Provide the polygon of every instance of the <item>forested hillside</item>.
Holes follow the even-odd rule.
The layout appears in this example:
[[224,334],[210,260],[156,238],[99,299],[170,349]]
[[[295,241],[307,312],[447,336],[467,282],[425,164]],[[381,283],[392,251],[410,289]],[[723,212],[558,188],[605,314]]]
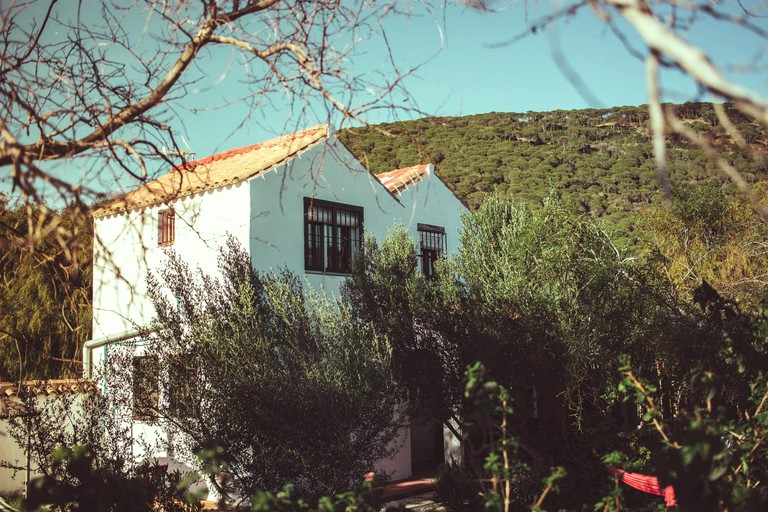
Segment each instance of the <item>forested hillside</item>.
[[[435,164],[439,176],[474,210],[492,190],[528,202],[537,202],[553,189],[560,192],[565,202],[572,203],[580,210],[606,219],[624,233],[632,228],[632,212],[650,203],[655,196],[658,186],[650,136],[649,117],[646,107],[623,107],[618,108],[522,113],[493,113],[461,117],[437,117],[341,131],[338,135],[348,148],[375,173],[430,161]],[[727,157],[749,182],[768,178],[768,140],[764,129],[748,120],[734,108],[727,107],[728,115],[758,159],[752,158],[739,149],[736,143],[720,126],[711,103],[688,103],[677,107],[677,114],[715,146],[725,151]],[[699,149],[675,136],[668,138],[669,169],[674,186],[714,179],[726,185],[727,179]],[[386,130],[391,136],[382,135],[380,129]]]

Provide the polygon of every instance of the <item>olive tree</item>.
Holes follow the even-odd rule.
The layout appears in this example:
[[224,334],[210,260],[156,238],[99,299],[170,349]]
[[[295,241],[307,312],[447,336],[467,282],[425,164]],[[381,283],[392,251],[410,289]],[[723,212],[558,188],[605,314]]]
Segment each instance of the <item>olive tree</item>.
[[[506,425],[537,472],[554,463],[564,465],[573,476],[565,485],[578,494],[599,465],[596,455],[616,448],[624,442],[615,436],[617,429],[635,437],[639,418],[621,414],[618,367],[620,354],[631,354],[638,371],[659,389],[665,413],[670,417],[684,405],[691,392],[689,370],[716,354],[718,337],[693,305],[678,298],[676,289],[668,281],[661,262],[652,257],[629,257],[593,219],[574,213],[553,196],[536,209],[492,196],[476,212],[466,215],[457,258],[442,262],[438,279],[430,280],[418,274],[415,248],[404,229],[396,230],[378,247],[367,240],[368,248],[344,290],[344,298],[359,318],[370,321],[391,337],[396,373],[411,399],[423,401],[432,406],[431,412],[449,427],[472,417],[471,409],[463,400],[463,369],[479,360],[487,369],[488,376],[508,389],[517,406]],[[468,431],[457,432],[469,460],[477,458],[482,443]]]
[[399,396],[390,374],[390,348],[387,338],[378,334],[369,324],[356,320],[347,308],[304,288],[298,277],[287,272],[262,274],[253,269],[248,254],[231,239],[220,255],[218,277],[192,271],[176,255],[171,257],[168,267],[150,279],[150,295],[158,314],[145,354],[156,358],[161,397],[152,413],[171,433],[176,454],[190,453],[206,443],[219,444],[236,492],[245,497],[259,490],[278,491],[289,482],[306,494],[325,495],[348,488],[391,451],[399,425],[395,411]]

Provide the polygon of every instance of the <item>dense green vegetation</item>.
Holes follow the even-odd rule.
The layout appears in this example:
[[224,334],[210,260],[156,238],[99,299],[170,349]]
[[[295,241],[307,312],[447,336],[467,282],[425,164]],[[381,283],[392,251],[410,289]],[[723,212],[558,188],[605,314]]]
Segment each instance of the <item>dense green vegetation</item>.
[[[426,162],[433,162],[441,179],[472,209],[476,209],[490,192],[495,191],[503,196],[537,205],[554,188],[567,204],[572,204],[579,210],[607,220],[625,234],[632,233],[634,220],[632,213],[652,202],[659,185],[652,150],[647,108],[643,107],[615,108],[565,111],[514,113],[492,113],[460,117],[438,117],[346,130],[339,133],[340,140],[363,162],[376,173]],[[730,118],[759,157],[755,159],[743,153],[719,125],[711,103],[689,103],[676,107],[677,115],[724,152],[726,158],[751,182],[768,177],[768,140],[765,130],[732,108],[726,108]],[[701,150],[675,136],[667,138],[670,177],[673,183],[681,185],[710,180],[725,184],[727,180]],[[391,135],[382,135],[382,128]]]
[[[768,363],[764,316],[743,310],[700,279],[695,288],[670,272],[670,260],[653,251],[632,257],[586,215],[575,213],[556,198],[549,198],[536,209],[492,195],[470,216],[466,216],[458,257],[438,266],[439,279],[431,281],[418,273],[415,249],[404,228],[394,229],[380,247],[368,237],[363,257],[341,295],[359,317],[389,336],[399,381],[407,388],[410,401],[425,401],[446,426],[475,422],[459,432],[466,466],[478,480],[498,477],[513,482],[514,492],[494,486],[492,510],[501,510],[501,495],[516,503],[516,510],[529,509],[552,466],[563,467],[569,476],[558,483],[561,495],[549,498],[548,505],[574,511],[611,493],[613,483],[602,462],[657,475],[679,488],[682,510],[759,510],[766,504],[764,430],[768,415],[762,412],[768,397],[764,384]],[[668,214],[671,231],[687,229],[688,237],[715,254],[729,243],[727,208],[739,203],[703,187],[702,192],[679,196]],[[494,434],[477,435],[477,407],[499,399],[502,407],[485,409],[488,423],[504,425]],[[484,376],[469,379],[479,391],[463,395],[463,369],[481,362]],[[648,496],[628,496],[625,505],[629,510],[654,503]],[[766,285],[756,279],[738,291],[760,296]],[[626,392],[635,396],[643,413],[622,403]],[[486,378],[505,390],[490,397]]]
[[[394,411],[400,394],[392,378],[389,341],[366,323],[357,322],[347,308],[304,290],[301,278],[289,272],[259,272],[253,269],[250,255],[232,238],[219,254],[219,278],[190,268],[172,252],[166,267],[150,277],[149,296],[158,315],[146,337],[145,355],[157,361],[160,389],[168,390],[166,404],[161,400],[148,406],[157,422],[176,436],[170,444],[176,453],[190,453],[211,438],[222,444],[228,465],[231,487],[218,491],[246,497],[260,490],[279,491],[288,481],[306,496],[341,492],[384,457],[401,424]],[[113,395],[115,386],[131,387],[130,365],[127,373],[109,379]]]
[[[79,346],[89,338],[91,325],[91,228],[77,225],[72,219],[72,212],[66,210],[61,213],[64,226],[74,227],[74,240],[69,251],[64,251],[52,236],[38,244],[35,251],[17,249],[5,250],[0,254],[0,381],[73,377],[80,376],[81,370]],[[34,227],[28,223],[28,207],[34,219],[40,211],[28,205],[8,205],[8,198],[0,194],[0,224],[23,240]]]
[[[370,235],[337,304],[308,300],[294,277],[257,274],[245,253],[231,246],[221,254],[222,282],[195,275],[177,258],[151,283],[160,327],[144,351],[156,355],[165,394],[150,405],[159,419],[173,425],[174,453],[213,446],[238,494],[257,493],[252,510],[332,510],[329,500],[345,504],[347,510],[369,510],[366,494],[346,493],[316,502],[317,495],[344,490],[376,457],[366,450],[397,403],[402,413],[443,422],[460,439],[464,469],[445,468],[441,476],[440,495],[455,511],[477,510],[658,510],[659,498],[630,492],[607,472],[604,464],[652,475],[675,487],[680,510],[751,512],[768,504],[766,426],[768,355],[766,309],[758,307],[765,285],[757,279],[735,290],[756,297],[747,311],[705,282],[693,286],[670,270],[687,252],[669,241],[633,257],[592,220],[552,196],[535,208],[492,195],[466,219],[457,258],[439,261],[434,280],[418,272],[418,250],[403,226],[396,226],[380,244]],[[682,233],[705,254],[722,255],[738,269],[745,246],[730,233],[751,234],[757,242],[768,239],[764,232],[736,214],[745,205],[712,186],[678,193],[671,207],[654,211],[660,238]],[[130,440],[131,387],[110,376],[110,402],[124,417],[101,413],[93,418],[113,418],[124,430],[96,421],[96,433],[107,426],[111,440]],[[64,444],[87,445],[95,456],[85,475],[116,474],[130,485],[135,475],[114,464],[132,443],[124,442],[99,460],[98,437],[85,435]],[[111,351],[108,369],[128,384],[133,347]],[[64,473],[47,475],[50,484],[70,489],[72,461],[48,463]],[[48,460],[60,437],[53,435],[41,444],[35,459]],[[34,430],[60,433],[54,412],[52,428]],[[40,500],[56,499],[60,493],[49,493]],[[22,417],[15,438],[25,432]],[[704,262],[716,269],[718,259]]]
[[[674,189],[670,203],[653,205],[641,214],[639,225],[645,236],[644,247],[655,252],[664,260],[665,272],[686,298],[690,298],[703,281],[707,281],[725,297],[740,300],[742,309],[750,310],[761,301],[767,281],[765,271],[768,266],[768,254],[765,250],[768,228],[741,194],[725,192],[713,183],[691,187],[678,187]],[[756,196],[764,205],[768,197],[768,181],[762,181],[753,187]]]

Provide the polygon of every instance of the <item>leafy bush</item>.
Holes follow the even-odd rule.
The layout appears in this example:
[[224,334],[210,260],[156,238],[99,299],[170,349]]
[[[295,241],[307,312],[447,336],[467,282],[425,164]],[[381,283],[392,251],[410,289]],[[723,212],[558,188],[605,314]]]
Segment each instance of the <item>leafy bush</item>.
[[437,500],[443,504],[451,511],[478,511],[483,509],[482,493],[483,489],[475,474],[466,468],[452,461],[440,467],[435,484],[435,493]]
[[[680,511],[719,510],[737,512],[764,510],[768,509],[768,448],[764,443],[768,422],[768,342],[768,310],[761,308],[756,314],[745,314],[704,283],[695,295],[710,321],[721,329],[721,342],[717,354],[707,365],[693,368],[690,379],[697,384],[697,391],[689,396],[688,407],[670,419],[665,418],[660,408],[656,387],[638,377],[628,358],[624,358],[621,370],[625,376],[622,386],[644,410],[643,421],[652,426],[661,440],[661,447],[652,454],[650,467],[659,476],[662,486],[673,484]],[[733,393],[733,384],[738,380],[745,388],[745,394]]]
[[167,512],[193,512],[201,509],[199,502],[185,492],[180,473],[167,473],[164,467],[155,465],[141,467],[130,475],[126,475],[95,466],[95,458],[91,448],[82,444],[69,447],[61,446],[54,451],[54,475],[43,476],[32,481],[29,496],[22,501],[22,510],[37,510],[45,505],[55,510],[78,512],[144,512],[155,508]]
[[256,512],[334,512],[338,511],[359,512],[379,512],[379,506],[373,494],[369,483],[364,483],[363,485],[352,490],[321,498],[315,501],[306,500],[295,495],[293,486],[288,485],[281,491],[276,493],[260,492],[251,497],[251,511]]

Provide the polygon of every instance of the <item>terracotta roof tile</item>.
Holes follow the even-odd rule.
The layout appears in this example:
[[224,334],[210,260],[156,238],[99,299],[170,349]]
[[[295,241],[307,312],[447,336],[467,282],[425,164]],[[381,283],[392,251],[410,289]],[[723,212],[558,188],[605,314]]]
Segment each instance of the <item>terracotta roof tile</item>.
[[19,383],[11,382],[0,382],[0,418],[6,418],[25,414],[25,408],[20,398],[20,394],[28,392],[38,397],[85,394],[94,393],[98,391],[96,384],[91,379],[59,379],[43,381],[27,381]]
[[429,174],[429,164],[423,164],[395,170],[375,175],[376,177],[392,194],[397,195],[401,193],[411,186],[417,183]]
[[321,125],[249,146],[233,149],[176,167],[167,174],[133,191],[129,192],[110,204],[93,211],[93,216],[98,217],[163,203],[199,192],[223,186],[241,182],[269,171],[319,141],[326,138],[329,132],[329,125]]

